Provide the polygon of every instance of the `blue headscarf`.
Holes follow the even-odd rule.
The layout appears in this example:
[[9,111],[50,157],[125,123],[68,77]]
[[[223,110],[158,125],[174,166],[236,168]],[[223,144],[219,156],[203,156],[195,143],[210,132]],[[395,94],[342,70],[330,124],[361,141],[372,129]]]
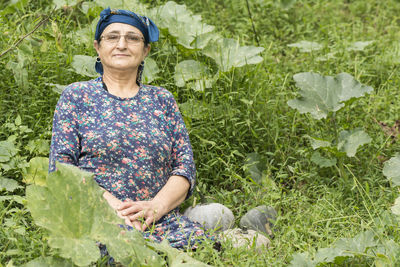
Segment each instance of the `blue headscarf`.
[[[100,18],[97,24],[95,35],[95,40],[99,41],[102,33],[107,26],[113,23],[123,23],[131,25],[136,28],[140,30],[143,35],[145,40],[145,44],[152,42],[158,41],[159,35],[159,31],[156,25],[148,18],[144,16],[138,15],[133,12],[126,10],[115,9],[105,8],[100,14]],[[100,61],[97,61],[95,65],[96,72],[103,74],[103,67]],[[143,70],[143,63],[139,68],[138,74],[141,74]]]

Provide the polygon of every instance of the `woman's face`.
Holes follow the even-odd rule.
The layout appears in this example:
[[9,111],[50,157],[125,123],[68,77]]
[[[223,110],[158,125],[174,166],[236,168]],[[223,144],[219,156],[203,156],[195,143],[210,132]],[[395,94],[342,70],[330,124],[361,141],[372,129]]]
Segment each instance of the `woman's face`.
[[[98,42],[94,40],[94,46],[103,65],[104,72],[123,71],[135,72],[140,64],[148,54],[150,50],[150,45],[145,46],[143,41],[136,43],[127,43],[123,35],[116,43],[110,42],[103,38]],[[102,34],[104,36],[109,34],[126,35],[138,35],[143,36],[140,30],[130,25],[122,23],[112,23],[105,28]]]

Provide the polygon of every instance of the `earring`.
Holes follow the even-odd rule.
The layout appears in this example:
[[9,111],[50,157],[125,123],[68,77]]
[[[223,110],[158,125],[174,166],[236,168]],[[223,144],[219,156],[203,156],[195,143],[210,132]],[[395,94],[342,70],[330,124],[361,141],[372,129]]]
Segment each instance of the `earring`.
[[138,68],[137,78],[136,80],[139,85],[141,82],[143,72],[144,68],[144,61],[142,61]]
[[96,62],[100,63],[101,61],[101,60],[98,56],[96,59]]

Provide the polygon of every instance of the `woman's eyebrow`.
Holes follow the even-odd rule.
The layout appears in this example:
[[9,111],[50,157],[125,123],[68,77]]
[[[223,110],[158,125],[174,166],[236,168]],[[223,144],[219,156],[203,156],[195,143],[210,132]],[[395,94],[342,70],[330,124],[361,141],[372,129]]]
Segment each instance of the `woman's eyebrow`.
[[[127,31],[126,34],[132,34],[141,35],[139,33],[132,31]],[[119,33],[117,34],[121,33],[119,30],[114,30],[107,33]]]

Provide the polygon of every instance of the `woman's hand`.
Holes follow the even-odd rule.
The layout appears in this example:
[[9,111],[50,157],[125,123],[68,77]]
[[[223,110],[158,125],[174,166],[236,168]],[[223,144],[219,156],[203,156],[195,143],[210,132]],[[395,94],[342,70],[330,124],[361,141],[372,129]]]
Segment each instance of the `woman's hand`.
[[153,199],[149,201],[137,201],[127,200],[121,203],[117,210],[120,215],[128,218],[133,225],[133,227],[140,231],[143,231],[157,221],[168,212],[167,207],[161,203]]
[[110,192],[106,191],[105,191],[103,195],[103,196],[107,201],[110,206],[117,212],[118,217],[124,219],[125,223],[126,224],[132,227],[137,228],[138,224],[139,225],[141,224],[138,222],[131,222],[131,221],[127,216],[123,216],[118,210],[118,208],[123,202],[111,194]]

